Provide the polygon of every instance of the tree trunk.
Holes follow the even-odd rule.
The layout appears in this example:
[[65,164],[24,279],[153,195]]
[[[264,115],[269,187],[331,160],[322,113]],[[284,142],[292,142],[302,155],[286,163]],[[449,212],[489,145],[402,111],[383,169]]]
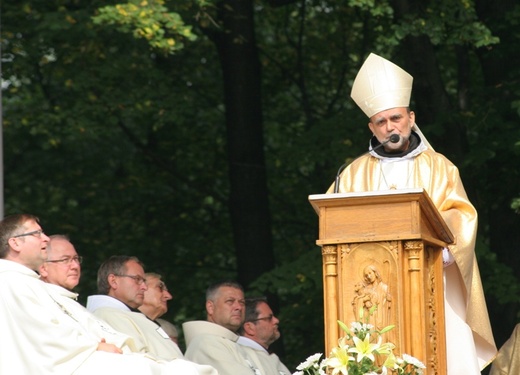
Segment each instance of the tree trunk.
[[264,153],[261,84],[261,70],[254,32],[253,2],[249,0],[223,0],[218,6],[221,23],[223,30],[214,38],[221,62],[223,74],[230,182],[230,210],[237,261],[238,279],[244,286],[248,285],[264,272],[274,268],[274,259]]

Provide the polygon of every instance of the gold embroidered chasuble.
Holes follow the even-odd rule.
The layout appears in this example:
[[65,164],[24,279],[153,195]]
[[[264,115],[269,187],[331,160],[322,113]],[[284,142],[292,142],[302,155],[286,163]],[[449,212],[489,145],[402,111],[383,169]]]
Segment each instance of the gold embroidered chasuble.
[[[444,156],[425,146],[425,150],[407,161],[410,171],[405,173],[407,181],[401,181],[391,185],[389,177],[385,176],[381,160],[368,154],[363,155],[348,165],[342,173],[339,184],[339,193],[374,191],[391,189],[394,184],[399,188],[423,188],[430,197],[455,237],[455,242],[448,247],[454,258],[463,281],[464,287],[463,293],[466,297],[466,322],[473,332],[473,336],[481,368],[485,367],[496,355],[496,348],[490,324],[477,262],[474,251],[477,229],[477,212],[469,201],[459,175],[458,168]],[[332,185],[326,193],[332,193],[335,185]],[[387,213],[382,212],[381,215],[391,215],[391,211]]]

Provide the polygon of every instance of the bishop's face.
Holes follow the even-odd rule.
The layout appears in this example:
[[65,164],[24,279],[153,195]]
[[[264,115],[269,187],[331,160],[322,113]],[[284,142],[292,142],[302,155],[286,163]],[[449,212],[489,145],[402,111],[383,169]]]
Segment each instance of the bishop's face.
[[409,140],[412,128],[415,122],[415,113],[404,107],[398,107],[379,112],[370,118],[369,128],[380,143],[387,141],[391,135],[396,134],[400,136],[399,142],[395,143],[389,142],[383,146],[386,152],[401,152],[406,150],[409,146]]

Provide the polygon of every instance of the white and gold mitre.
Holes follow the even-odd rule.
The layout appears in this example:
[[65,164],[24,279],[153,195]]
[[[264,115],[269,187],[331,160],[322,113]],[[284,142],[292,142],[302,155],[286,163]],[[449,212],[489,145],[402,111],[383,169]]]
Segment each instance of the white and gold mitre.
[[382,111],[392,108],[409,106],[412,87],[413,77],[398,66],[387,60],[377,55],[371,53],[365,61],[358,73],[354,81],[351,93],[351,97],[366,115],[370,117]]

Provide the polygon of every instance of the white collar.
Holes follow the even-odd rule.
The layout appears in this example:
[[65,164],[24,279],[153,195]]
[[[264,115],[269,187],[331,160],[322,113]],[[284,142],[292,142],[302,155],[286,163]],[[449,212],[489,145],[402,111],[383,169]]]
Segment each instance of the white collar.
[[261,345],[257,342],[250,338],[244,336],[240,336],[236,342],[244,346],[252,348],[256,350],[263,351],[267,353],[269,352]]
[[52,290],[56,292],[62,296],[67,297],[74,300],[77,300],[78,296],[78,294],[58,285],[50,283],[46,283],[47,287]]
[[86,306],[89,311],[93,312],[100,308],[106,307],[113,308],[126,311],[131,311],[129,307],[119,300],[113,297],[106,295],[91,295],[93,296],[88,296],[87,301],[87,306]]
[[226,328],[218,324],[212,322],[206,321],[190,321],[182,324],[185,341],[188,347],[193,338],[199,335],[207,334],[212,335],[219,336],[232,341],[236,343],[236,342],[239,337],[237,334]]
[[428,149],[428,147],[423,143],[425,142],[421,142],[416,149],[407,154],[402,157],[395,157],[393,158],[382,156],[378,154],[374,151],[370,151],[369,154],[385,162],[397,162],[405,160],[409,160],[414,158],[420,154]]

